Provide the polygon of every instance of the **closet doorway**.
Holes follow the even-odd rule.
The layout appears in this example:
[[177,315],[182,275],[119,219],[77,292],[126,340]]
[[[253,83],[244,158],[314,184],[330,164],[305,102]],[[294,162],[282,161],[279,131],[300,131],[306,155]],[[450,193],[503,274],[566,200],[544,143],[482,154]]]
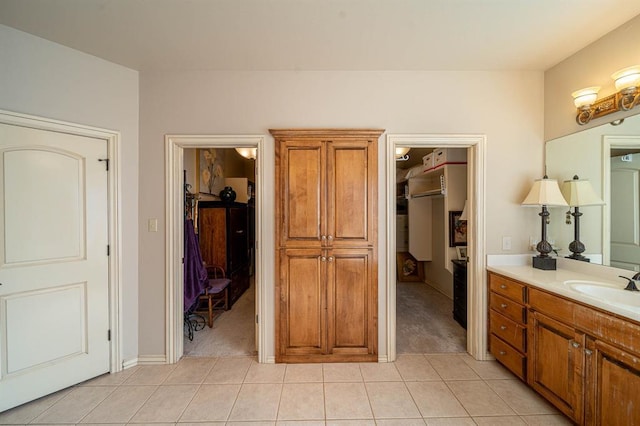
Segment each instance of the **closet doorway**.
[[[221,354],[207,353],[206,343],[194,353],[194,347],[185,346],[183,306],[184,298],[183,265],[184,247],[184,171],[186,167],[194,170],[193,175],[200,172],[198,163],[195,159],[195,150],[207,150],[210,154],[214,150],[221,155],[233,151],[235,156],[236,148],[251,148],[256,150],[255,173],[252,189],[255,194],[254,201],[255,212],[253,241],[264,241],[264,194],[262,169],[264,136],[211,136],[167,135],[165,139],[166,145],[166,190],[167,210],[166,229],[168,242],[166,251],[167,281],[167,326],[166,341],[167,363],[174,363],[184,355],[205,356],[217,356]],[[260,244],[256,244],[251,268],[251,289],[239,289],[234,305],[215,320],[213,329],[207,327],[194,333],[194,340],[206,338],[201,334],[216,329],[216,320],[222,325],[222,320],[226,315],[228,321],[232,315],[237,322],[241,316],[245,329],[249,323],[253,325],[255,331],[243,337],[244,346],[257,349],[258,361],[264,362],[264,350],[265,322],[259,321],[261,312],[265,310],[264,271],[264,261]],[[200,192],[200,181],[197,189],[193,177],[190,189],[191,193]],[[215,188],[204,187],[203,192],[215,194]],[[227,342],[231,349],[227,348],[227,353],[232,354],[234,342]],[[216,206],[216,200],[206,200],[209,207]],[[212,172],[220,177],[220,169]],[[232,323],[228,328],[233,329]]]

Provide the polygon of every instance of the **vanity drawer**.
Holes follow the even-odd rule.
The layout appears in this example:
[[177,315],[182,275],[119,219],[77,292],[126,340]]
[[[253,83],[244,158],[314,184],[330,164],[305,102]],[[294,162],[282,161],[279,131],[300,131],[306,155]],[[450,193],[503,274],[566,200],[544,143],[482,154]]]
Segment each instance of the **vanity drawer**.
[[490,296],[490,308],[497,312],[514,321],[521,324],[526,324],[526,309],[523,305],[501,296],[491,291]]
[[501,276],[493,274],[489,274],[490,284],[490,290],[506,297],[524,304],[525,302],[526,286],[523,284]]
[[509,345],[493,334],[490,334],[490,353],[495,356],[496,360],[502,364],[520,378],[526,382],[526,357]]
[[522,353],[526,353],[526,328],[492,310],[490,312],[490,332],[501,338],[503,340],[508,343]]

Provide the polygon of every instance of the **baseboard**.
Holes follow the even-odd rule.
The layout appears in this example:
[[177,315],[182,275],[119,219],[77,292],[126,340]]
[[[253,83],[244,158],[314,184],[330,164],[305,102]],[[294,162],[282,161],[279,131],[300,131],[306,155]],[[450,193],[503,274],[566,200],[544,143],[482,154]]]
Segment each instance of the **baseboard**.
[[270,364],[275,364],[275,356],[267,356],[266,361],[265,363]]
[[123,370],[125,370],[129,368],[134,367],[138,365],[138,358],[131,358],[133,359],[125,360],[123,361],[122,366]]
[[388,356],[386,355],[379,355],[378,359],[378,363],[388,363]]
[[167,360],[165,355],[150,355],[146,356],[142,356],[137,358],[137,365],[163,365],[167,364]]

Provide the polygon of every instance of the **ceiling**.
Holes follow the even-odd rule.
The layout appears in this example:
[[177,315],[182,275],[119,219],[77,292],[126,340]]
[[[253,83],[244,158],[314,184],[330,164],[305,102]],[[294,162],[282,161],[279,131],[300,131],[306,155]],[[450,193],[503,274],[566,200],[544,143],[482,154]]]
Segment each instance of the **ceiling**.
[[640,1],[635,0],[124,0],[0,0],[0,23],[140,71],[180,70],[532,70],[541,71],[549,68],[640,13]]

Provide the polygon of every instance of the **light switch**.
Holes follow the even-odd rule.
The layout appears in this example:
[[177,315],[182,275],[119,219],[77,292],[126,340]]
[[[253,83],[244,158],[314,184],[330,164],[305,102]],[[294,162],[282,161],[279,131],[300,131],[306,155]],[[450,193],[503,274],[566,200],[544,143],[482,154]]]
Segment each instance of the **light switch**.
[[512,249],[512,240],[510,236],[503,236],[502,239],[502,250],[503,250],[507,251]]
[[148,232],[157,232],[158,230],[158,221],[156,218],[152,218],[148,220]]

